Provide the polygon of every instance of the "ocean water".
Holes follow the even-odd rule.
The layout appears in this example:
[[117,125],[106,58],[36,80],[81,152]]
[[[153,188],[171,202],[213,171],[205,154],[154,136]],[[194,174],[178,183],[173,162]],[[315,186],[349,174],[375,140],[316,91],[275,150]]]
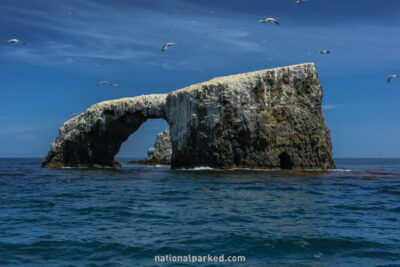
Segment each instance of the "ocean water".
[[[311,171],[305,172],[253,172],[245,170],[229,171],[210,170],[206,168],[194,170],[171,170],[165,167],[125,166],[120,169],[70,169],[56,170],[40,168],[41,159],[0,159],[0,266],[220,266],[400,266],[400,159],[336,159],[338,170],[326,172]],[[183,255],[245,256],[245,263],[156,263],[153,258],[158,255]]]

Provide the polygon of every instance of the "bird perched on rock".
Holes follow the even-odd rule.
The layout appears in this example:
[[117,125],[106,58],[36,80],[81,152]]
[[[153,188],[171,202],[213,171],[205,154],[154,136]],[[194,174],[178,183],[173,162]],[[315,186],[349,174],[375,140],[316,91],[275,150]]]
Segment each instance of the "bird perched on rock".
[[318,52],[322,55],[326,54],[330,54],[330,50],[322,50]]
[[260,22],[265,24],[269,22],[275,23],[276,25],[280,25],[280,24],[276,19],[272,18],[265,18],[261,20],[260,21]]
[[117,87],[118,85],[118,84],[107,81],[102,81],[98,83],[97,86],[106,85],[110,86],[111,87]]
[[395,74],[393,75],[389,75],[388,78],[387,83],[390,83],[393,78],[399,78],[400,76]]
[[164,52],[166,51],[168,47],[173,46],[178,44],[176,43],[169,42],[171,43],[167,43],[162,46],[161,51]]
[[8,44],[15,44],[26,45],[26,43],[17,39],[9,39],[11,40],[6,40],[5,43]]
[[309,0],[297,0],[296,3],[297,4],[304,3],[302,2],[306,2]]

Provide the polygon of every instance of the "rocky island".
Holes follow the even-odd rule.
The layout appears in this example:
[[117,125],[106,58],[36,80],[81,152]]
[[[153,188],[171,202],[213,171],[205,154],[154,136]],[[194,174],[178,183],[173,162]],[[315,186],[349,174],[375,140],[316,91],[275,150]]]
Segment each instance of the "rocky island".
[[120,166],[113,158],[118,152],[122,143],[148,119],[159,118],[164,119],[169,123],[172,147],[171,168],[187,168],[206,166],[225,169],[237,167],[275,169],[325,169],[336,168],[332,156],[332,148],[330,134],[325,122],[321,107],[322,99],[322,90],[314,63],[296,65],[217,78],[166,94],[146,95],[103,102],[92,106],[85,112],[68,121],[62,126],[56,139],[42,164],[45,168],[80,167],[97,167]]

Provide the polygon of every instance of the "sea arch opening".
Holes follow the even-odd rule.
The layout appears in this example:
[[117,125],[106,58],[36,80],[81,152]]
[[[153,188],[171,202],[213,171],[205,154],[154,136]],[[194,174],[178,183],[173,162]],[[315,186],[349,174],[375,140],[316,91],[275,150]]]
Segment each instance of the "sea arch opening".
[[154,147],[156,139],[158,134],[169,128],[168,122],[166,120],[159,118],[152,118],[154,119],[149,119],[142,123],[137,130],[130,135],[127,140],[122,143],[118,152],[115,156],[116,161],[123,163],[130,161],[136,161],[143,160],[147,158],[149,149]]

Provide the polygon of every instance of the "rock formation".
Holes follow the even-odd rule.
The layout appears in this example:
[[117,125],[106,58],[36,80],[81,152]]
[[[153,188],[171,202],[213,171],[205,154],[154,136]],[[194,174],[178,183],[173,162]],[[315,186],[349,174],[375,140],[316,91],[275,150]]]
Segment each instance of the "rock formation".
[[149,118],[164,118],[170,127],[172,146],[172,155],[171,164],[172,168],[189,168],[199,166],[207,166],[219,168],[232,168],[237,167],[279,169],[327,169],[335,167],[332,157],[332,149],[330,135],[321,110],[322,90],[314,64],[309,63],[294,66],[265,70],[218,78],[163,95],[149,95],[104,102],[93,106],[84,113],[72,119],[64,124],[42,165],[44,167],[83,166],[115,166],[114,157],[118,152],[121,144]]
[[91,107],[85,112],[66,122],[61,128],[55,142],[51,146],[50,150],[42,164],[43,167],[54,168],[60,168],[65,166],[78,167],[107,167],[120,166],[114,161],[114,157],[118,152],[122,143],[145,122],[148,118],[162,118],[166,119],[164,111],[167,95],[163,94],[155,94],[102,102]]
[[147,159],[136,161],[130,161],[126,163],[130,164],[141,164],[154,165],[158,164],[169,165],[171,164],[172,150],[172,145],[170,133],[168,129],[167,129],[157,135],[157,138],[154,147],[149,149],[147,153],[148,155]]

